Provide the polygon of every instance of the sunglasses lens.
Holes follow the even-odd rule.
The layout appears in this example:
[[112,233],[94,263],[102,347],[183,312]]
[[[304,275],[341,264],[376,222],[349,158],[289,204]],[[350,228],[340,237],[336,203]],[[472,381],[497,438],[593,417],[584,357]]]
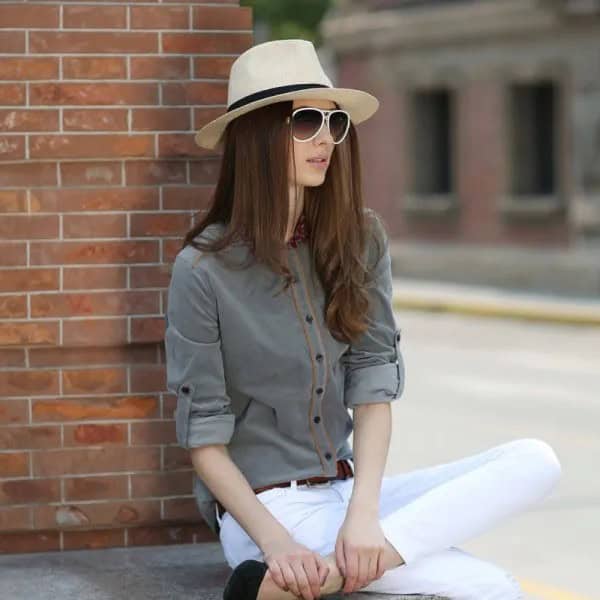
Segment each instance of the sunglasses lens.
[[308,139],[315,134],[320,127],[324,116],[319,111],[313,110],[303,110],[295,113],[293,120],[293,135],[300,140]]
[[339,111],[335,111],[331,113],[329,122],[331,134],[334,141],[337,142],[342,139],[346,132],[348,124],[348,117],[346,113]]
[[[293,135],[300,140],[306,140],[311,138],[320,129],[324,117],[319,111],[311,109],[297,111],[293,118]],[[330,128],[332,139],[336,142],[340,141],[343,137],[348,126],[348,117],[346,113],[341,111],[333,111],[330,115]]]

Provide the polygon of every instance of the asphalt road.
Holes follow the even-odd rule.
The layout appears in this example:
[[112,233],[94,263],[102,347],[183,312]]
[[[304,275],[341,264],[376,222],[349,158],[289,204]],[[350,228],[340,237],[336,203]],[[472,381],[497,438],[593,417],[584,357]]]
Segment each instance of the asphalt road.
[[538,438],[551,444],[563,468],[561,480],[552,493],[532,508],[509,518],[486,533],[459,545],[463,549],[505,567],[517,578],[530,599],[557,600],[600,600],[600,583],[596,576],[600,561],[600,327],[591,327],[464,316],[454,314],[402,311],[395,314],[402,331],[401,347],[406,368],[406,382],[403,396],[393,403],[393,434],[386,470],[387,475],[458,459],[513,439]]

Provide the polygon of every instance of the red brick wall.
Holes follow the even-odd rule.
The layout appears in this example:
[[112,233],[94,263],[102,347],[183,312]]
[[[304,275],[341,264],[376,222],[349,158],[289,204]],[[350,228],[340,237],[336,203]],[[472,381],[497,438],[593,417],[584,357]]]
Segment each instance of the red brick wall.
[[232,60],[252,44],[252,11],[231,0],[199,4],[179,0],[79,3],[62,1],[0,3],[0,412],[0,552],[13,552],[190,542],[213,538],[200,519],[192,494],[192,469],[187,452],[177,447],[172,416],[176,399],[165,391],[163,338],[169,266],[196,212],[205,206],[214,186],[219,156],[194,145],[192,132],[226,108],[227,76]]

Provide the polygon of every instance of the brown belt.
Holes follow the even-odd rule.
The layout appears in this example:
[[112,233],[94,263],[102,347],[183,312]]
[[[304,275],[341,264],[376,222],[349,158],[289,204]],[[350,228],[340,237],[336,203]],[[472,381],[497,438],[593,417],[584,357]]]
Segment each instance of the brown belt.
[[[333,480],[346,479],[353,476],[353,470],[351,465],[347,459],[337,460],[337,471],[336,476],[331,477],[317,476],[305,479],[297,480],[297,485],[306,484],[313,484],[324,483]],[[291,487],[291,481],[287,481],[285,482],[275,483],[260,487],[254,489],[255,494],[277,487]],[[226,511],[222,504],[217,499],[216,504],[220,520]]]

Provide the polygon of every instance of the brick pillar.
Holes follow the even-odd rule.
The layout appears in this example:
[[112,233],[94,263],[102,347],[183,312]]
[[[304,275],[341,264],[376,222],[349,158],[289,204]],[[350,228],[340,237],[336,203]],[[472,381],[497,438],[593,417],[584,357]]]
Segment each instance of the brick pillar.
[[213,539],[200,518],[192,493],[192,468],[188,453],[176,445],[173,418],[175,398],[166,392],[163,343],[165,302],[171,262],[196,214],[209,200],[216,178],[219,156],[196,146],[192,135],[203,123],[224,111],[227,98],[227,78],[232,61],[252,44],[252,11],[233,0],[199,4],[174,0],[76,2],[62,1],[0,3],[0,423],[0,553],[189,542]]

